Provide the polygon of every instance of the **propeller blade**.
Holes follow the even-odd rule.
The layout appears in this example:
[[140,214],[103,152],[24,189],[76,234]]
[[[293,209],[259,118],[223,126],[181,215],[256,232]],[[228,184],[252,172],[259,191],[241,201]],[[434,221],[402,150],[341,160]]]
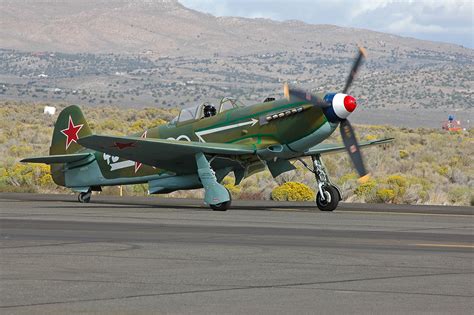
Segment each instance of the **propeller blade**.
[[284,97],[288,100],[290,100],[290,92],[288,83],[284,83]]
[[370,176],[366,170],[357,140],[353,129],[349,121],[345,119],[341,121],[340,126],[340,132],[346,149],[360,177],[359,181],[362,182],[367,181]]
[[360,47],[359,48],[359,52],[357,57],[353,65],[350,73],[346,81],[346,83],[342,93],[346,94],[350,87],[355,77],[362,62],[365,57],[366,59],[366,52],[364,48]]
[[307,101],[314,105],[314,106],[322,108],[326,108],[332,106],[323,99],[317,96],[303,90],[295,89],[289,89],[289,91],[290,101],[293,97],[298,99]]

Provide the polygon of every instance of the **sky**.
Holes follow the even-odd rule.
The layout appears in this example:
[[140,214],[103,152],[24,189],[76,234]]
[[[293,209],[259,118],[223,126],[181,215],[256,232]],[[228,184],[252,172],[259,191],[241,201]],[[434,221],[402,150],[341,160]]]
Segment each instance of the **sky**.
[[236,16],[252,18],[267,18],[280,21],[289,20],[299,20],[313,24],[330,24],[368,29],[382,32],[428,40],[454,43],[465,47],[474,48],[474,0],[179,0],[184,6],[217,16]]

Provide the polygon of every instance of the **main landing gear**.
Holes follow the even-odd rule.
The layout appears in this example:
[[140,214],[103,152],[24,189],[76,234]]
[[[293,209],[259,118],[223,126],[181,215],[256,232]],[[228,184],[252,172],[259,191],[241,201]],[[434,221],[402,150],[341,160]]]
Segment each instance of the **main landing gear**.
[[227,188],[217,182],[214,170],[211,167],[209,162],[203,153],[197,153],[195,157],[198,170],[198,175],[205,191],[204,201],[210,206],[212,210],[217,211],[225,211],[229,209],[231,205],[231,195]]
[[319,154],[311,156],[313,163],[313,168],[311,168],[302,160],[300,160],[306,168],[315,174],[316,180],[318,184],[318,190],[316,198],[316,203],[318,208],[322,211],[332,211],[336,209],[340,200],[342,200],[342,195],[338,187],[332,184],[327,174],[327,172]]
[[227,188],[226,189],[229,195],[229,201],[224,202],[216,204],[211,204],[209,205],[212,210],[217,211],[225,211],[229,209],[231,205],[232,199],[232,197],[230,191],[229,192]]
[[92,192],[90,189],[86,192],[80,192],[78,195],[78,201],[81,203],[89,203],[91,198]]

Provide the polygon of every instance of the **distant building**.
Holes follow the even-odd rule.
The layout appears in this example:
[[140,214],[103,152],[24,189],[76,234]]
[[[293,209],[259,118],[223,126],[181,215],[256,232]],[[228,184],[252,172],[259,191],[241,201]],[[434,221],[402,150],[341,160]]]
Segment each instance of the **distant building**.
[[56,108],[52,106],[45,106],[44,109],[44,114],[51,115],[51,116],[55,114],[56,110]]

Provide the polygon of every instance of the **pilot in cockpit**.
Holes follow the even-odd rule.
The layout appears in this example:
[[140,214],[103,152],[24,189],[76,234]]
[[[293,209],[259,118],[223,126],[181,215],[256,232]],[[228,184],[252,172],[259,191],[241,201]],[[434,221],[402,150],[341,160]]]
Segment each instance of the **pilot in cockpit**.
[[215,116],[217,111],[216,110],[215,106],[211,104],[206,104],[204,107],[204,117],[210,117]]

